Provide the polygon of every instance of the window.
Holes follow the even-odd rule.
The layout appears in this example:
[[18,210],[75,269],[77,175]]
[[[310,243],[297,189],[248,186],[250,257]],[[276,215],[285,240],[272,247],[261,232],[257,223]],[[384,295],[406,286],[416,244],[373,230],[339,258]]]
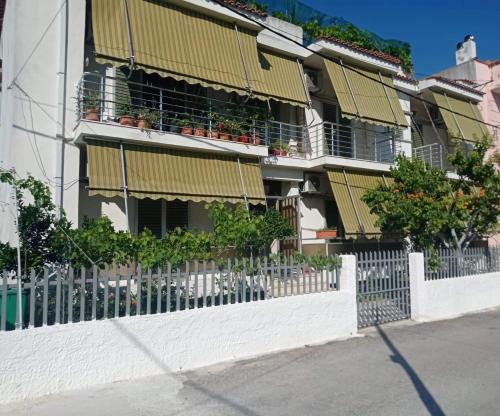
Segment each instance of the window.
[[177,200],[173,201],[166,201],[166,231],[172,231],[176,228],[188,228],[188,202]]
[[145,228],[149,229],[156,237],[161,238],[163,234],[162,231],[162,200],[140,199],[138,201],[138,233],[142,232]]

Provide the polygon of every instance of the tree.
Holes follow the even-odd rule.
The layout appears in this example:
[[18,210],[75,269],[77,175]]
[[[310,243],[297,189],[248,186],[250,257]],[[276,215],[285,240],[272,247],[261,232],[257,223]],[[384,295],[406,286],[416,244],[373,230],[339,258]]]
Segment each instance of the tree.
[[486,154],[492,143],[487,137],[475,144],[473,150],[467,153],[460,147],[449,159],[451,165],[455,167],[458,179],[448,179],[445,170],[431,167],[419,159],[411,160],[403,156],[398,156],[395,167],[391,169],[392,181],[386,185],[381,183],[376,189],[370,190],[364,195],[363,199],[378,217],[377,224],[383,232],[396,233],[407,239],[411,250],[422,250],[439,247],[454,248],[462,252],[476,239],[490,235],[498,228],[498,219],[500,215],[500,173],[494,169],[494,158],[485,159]]

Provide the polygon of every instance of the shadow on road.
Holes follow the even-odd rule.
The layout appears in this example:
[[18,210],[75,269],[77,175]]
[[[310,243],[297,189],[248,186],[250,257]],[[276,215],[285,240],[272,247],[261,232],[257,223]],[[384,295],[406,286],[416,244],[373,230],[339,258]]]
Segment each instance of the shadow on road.
[[392,354],[391,358],[393,362],[399,364],[405,371],[412,382],[422,402],[432,416],[445,416],[445,414],[439,405],[418,375],[402,354],[399,351],[379,325],[375,325],[378,332]]
[[[166,374],[176,374],[158,357],[134,334],[125,327],[118,319],[109,320],[118,327],[123,334],[138,348],[142,350],[149,359],[153,362]],[[183,384],[197,390],[203,394],[216,401],[228,406],[246,416],[260,416],[250,409],[244,406],[218,394],[192,381],[189,381]]]

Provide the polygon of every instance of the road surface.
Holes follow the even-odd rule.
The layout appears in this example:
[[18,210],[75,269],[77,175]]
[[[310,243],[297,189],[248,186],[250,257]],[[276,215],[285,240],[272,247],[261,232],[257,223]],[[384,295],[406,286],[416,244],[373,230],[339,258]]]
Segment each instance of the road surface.
[[280,353],[177,375],[169,374],[96,387],[90,389],[51,396],[27,402],[0,407],[0,415],[73,416],[201,415],[206,416],[243,415],[247,416],[270,415],[385,415],[487,415],[500,416],[500,309],[451,320],[418,325],[408,322],[364,330],[363,337]]

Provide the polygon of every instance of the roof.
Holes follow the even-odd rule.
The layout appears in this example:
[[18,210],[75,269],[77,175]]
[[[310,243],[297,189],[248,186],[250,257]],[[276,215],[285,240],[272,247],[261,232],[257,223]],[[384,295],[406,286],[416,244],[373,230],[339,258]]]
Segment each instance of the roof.
[[345,46],[353,50],[369,55],[388,62],[397,65],[401,65],[401,59],[383,52],[376,50],[372,50],[361,47],[353,43],[330,36],[322,36],[316,39],[319,40],[325,40],[331,42],[336,43],[340,45]]
[[406,82],[411,83],[416,85],[418,84],[418,80],[416,80],[410,77],[402,75],[396,74],[394,74],[393,77],[394,78],[402,80]]
[[479,61],[489,66],[490,67],[498,65],[500,65],[500,59],[496,60],[493,61],[489,60]]
[[221,0],[221,2],[233,8],[239,9],[248,12],[262,17],[266,17],[268,14],[267,12],[260,10],[255,7],[252,7],[251,5],[235,0]]
[[485,95],[483,94],[485,93],[480,91],[475,88],[467,86],[455,80],[453,80],[440,76],[432,76],[425,78],[428,79],[434,79],[450,85],[475,94],[480,95]]

